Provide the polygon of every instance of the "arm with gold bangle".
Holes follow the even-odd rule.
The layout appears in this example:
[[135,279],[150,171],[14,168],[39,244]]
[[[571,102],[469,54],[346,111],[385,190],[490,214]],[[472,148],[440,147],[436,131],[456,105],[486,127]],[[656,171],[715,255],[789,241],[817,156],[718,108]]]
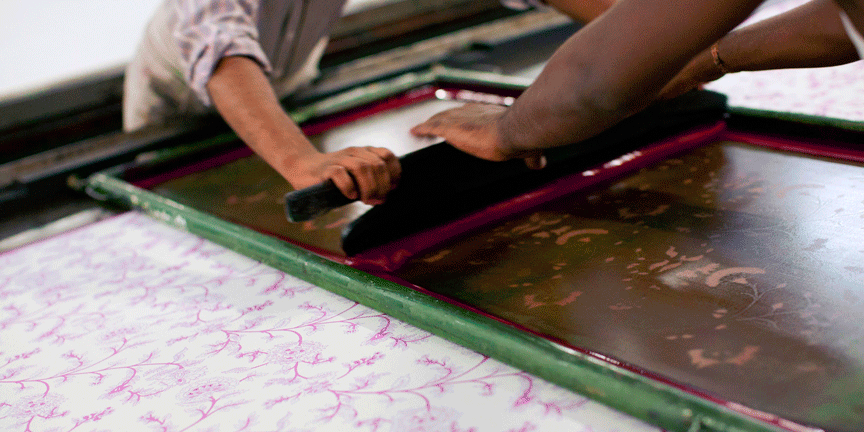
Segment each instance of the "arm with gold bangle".
[[858,56],[842,25],[838,7],[833,0],[814,0],[780,15],[734,30],[694,57],[659,93],[659,98],[666,99],[680,95],[700,85],[717,79],[729,73],[744,71],[835,66],[858,60]]

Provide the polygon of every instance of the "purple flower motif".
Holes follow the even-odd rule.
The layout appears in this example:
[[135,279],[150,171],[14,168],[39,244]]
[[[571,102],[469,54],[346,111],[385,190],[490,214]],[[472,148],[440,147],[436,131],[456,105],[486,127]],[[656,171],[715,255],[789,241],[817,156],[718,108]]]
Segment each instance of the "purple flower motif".
[[178,396],[181,402],[190,403],[196,403],[216,398],[220,394],[231,390],[235,388],[237,384],[236,380],[225,378],[212,378],[197,382],[185,387]]
[[158,383],[167,388],[178,387],[184,385],[188,385],[205,374],[205,371],[189,367],[184,367],[179,369],[175,366],[170,366],[154,372],[148,379],[150,382]]
[[428,409],[422,408],[411,410],[400,411],[393,420],[391,427],[391,432],[432,432],[449,431],[455,429],[455,423],[460,414],[456,410],[447,408],[433,408]]
[[130,336],[140,333],[140,327],[133,325],[127,325],[120,327],[111,329],[107,331],[100,336],[101,341],[106,341],[121,340]]
[[268,361],[288,365],[293,365],[300,362],[309,363],[315,363],[324,348],[322,344],[315,342],[309,342],[308,341],[298,344],[281,344],[268,351],[267,357]]
[[62,415],[56,412],[61,403],[65,401],[64,397],[54,394],[44,395],[40,395],[22,398],[17,401],[12,403],[10,416],[18,418],[29,418],[36,417],[49,418]]
[[301,392],[302,394],[307,395],[315,394],[324,392],[329,390],[333,383],[329,381],[323,380],[318,380],[312,382],[305,387]]

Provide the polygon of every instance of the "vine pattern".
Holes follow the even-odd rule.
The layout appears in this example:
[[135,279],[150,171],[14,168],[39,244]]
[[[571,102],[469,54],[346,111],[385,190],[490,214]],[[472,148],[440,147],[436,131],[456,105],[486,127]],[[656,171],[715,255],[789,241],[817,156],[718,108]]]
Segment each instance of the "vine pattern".
[[428,333],[193,236],[162,225],[140,214],[130,212],[0,255],[0,430],[25,432],[89,430],[192,431],[460,431],[464,432],[558,430],[591,431],[647,431],[653,428],[530,375],[436,337]]

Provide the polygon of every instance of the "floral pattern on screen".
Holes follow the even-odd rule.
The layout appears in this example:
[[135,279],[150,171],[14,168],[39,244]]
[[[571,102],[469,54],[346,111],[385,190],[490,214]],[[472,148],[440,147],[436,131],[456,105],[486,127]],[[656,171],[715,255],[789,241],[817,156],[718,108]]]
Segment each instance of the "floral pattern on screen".
[[101,430],[150,431],[525,431],[554,430],[583,431],[647,431],[656,429],[560,388],[198,238],[175,230],[133,211],[0,256],[0,431],[84,431]]
[[607,183],[550,201],[430,249],[398,270],[398,276],[421,287],[532,331],[581,349],[600,354],[718,398],[820,429],[847,432],[864,431],[864,360],[864,326],[859,318],[864,292],[861,263],[864,253],[863,165],[776,151],[739,142],[719,141],[695,148]]

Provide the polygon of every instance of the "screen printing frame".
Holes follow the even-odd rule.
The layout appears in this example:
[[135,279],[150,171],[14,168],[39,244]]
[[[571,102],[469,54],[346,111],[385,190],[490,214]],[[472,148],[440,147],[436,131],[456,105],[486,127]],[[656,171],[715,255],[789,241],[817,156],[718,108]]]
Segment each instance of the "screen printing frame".
[[[204,142],[163,152],[141,155],[136,162],[97,173],[86,180],[85,189],[92,196],[142,210],[155,218],[212,241],[330,291],[380,311],[463,346],[503,362],[665,429],[675,431],[799,431],[812,430],[773,415],[711,398],[596,353],[581,351],[520,329],[513,325],[388,279],[361,270],[364,266],[337,262],[295,245],[194,209],[135,186],[121,179],[129,170],[140,169],[172,159],[180,161],[203,149],[214,148],[237,138],[232,134],[226,134]],[[299,123],[320,118],[427,85],[479,87],[493,86],[507,92],[519,92],[527,86],[526,80],[492,74],[436,68],[424,73],[408,74],[331,97],[292,113],[292,118]],[[861,125],[840,120],[790,115],[784,121],[813,124],[820,128],[840,127],[839,131],[861,131]],[[720,133],[725,126],[722,122],[689,132],[689,138],[673,137],[666,146],[679,145],[683,142],[695,145]],[[734,118],[777,118],[776,113],[751,111],[735,113]],[[606,177],[632,168],[626,163],[607,167]],[[804,152],[821,155],[826,148],[814,147]],[[832,156],[850,158],[849,152]]]

